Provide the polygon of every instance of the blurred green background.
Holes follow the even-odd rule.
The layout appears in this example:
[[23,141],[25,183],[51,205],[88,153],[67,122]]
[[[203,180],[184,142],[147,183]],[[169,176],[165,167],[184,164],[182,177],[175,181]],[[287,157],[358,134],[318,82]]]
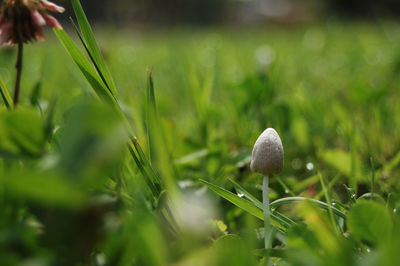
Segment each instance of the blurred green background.
[[[260,265],[264,264],[260,229],[262,222],[214,194],[197,180],[203,179],[240,195],[229,180],[237,182],[257,198],[261,198],[261,177],[249,170],[252,146],[265,127],[274,127],[281,137],[285,152],[285,167],[279,178],[271,178],[271,201],[288,196],[304,196],[328,202],[334,199],[349,216],[350,222],[338,221],[338,228],[331,225],[330,216],[306,204],[280,208],[281,212],[299,222],[299,226],[276,234],[273,255],[276,265],[397,265],[400,236],[398,210],[400,206],[400,132],[400,25],[396,18],[399,7],[398,1],[236,1],[232,0],[210,1],[86,1],[82,4],[92,25],[102,53],[116,84],[118,101],[126,121],[110,107],[97,101],[92,88],[52,32],[47,30],[45,42],[26,45],[20,107],[11,113],[2,104],[0,114],[0,265]],[[155,170],[154,176],[160,176],[166,192],[155,198],[125,146],[129,139],[123,126],[127,121]],[[0,50],[0,75],[11,93],[14,84],[16,48],[3,46]],[[158,119],[155,125],[149,122],[148,73],[150,68],[153,74]],[[174,193],[181,195],[173,205],[173,215],[180,222],[181,232],[176,236],[165,213],[164,205]],[[67,15],[57,15],[77,45],[79,41],[67,18],[73,13],[68,1],[60,1],[67,9]],[[372,190],[377,194],[376,203],[364,200]]]

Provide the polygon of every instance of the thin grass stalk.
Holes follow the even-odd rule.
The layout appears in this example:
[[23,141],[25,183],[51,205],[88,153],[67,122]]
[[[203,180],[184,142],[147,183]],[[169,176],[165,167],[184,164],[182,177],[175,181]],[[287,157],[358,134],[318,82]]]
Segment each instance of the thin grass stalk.
[[19,101],[20,87],[20,83],[22,71],[23,51],[23,44],[24,43],[20,42],[18,44],[18,54],[17,58],[16,67],[15,65],[17,71],[15,85],[14,92],[14,96],[13,100],[14,104],[14,107],[17,106],[17,105]]

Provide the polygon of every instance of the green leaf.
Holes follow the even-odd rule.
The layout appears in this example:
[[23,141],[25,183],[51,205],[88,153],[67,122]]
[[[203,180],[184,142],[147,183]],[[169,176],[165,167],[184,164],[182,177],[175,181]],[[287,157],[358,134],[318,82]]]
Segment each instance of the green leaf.
[[392,232],[392,224],[390,216],[386,208],[378,203],[370,201],[359,201],[348,213],[347,225],[349,230],[356,239],[361,240],[367,241],[371,244],[383,244],[389,240]]
[[56,173],[44,172],[19,171],[7,176],[0,177],[0,180],[5,189],[11,196],[20,197],[31,202],[42,204],[48,206],[79,207],[85,200],[85,194],[82,189],[68,179]]
[[308,146],[309,148],[309,139],[310,141],[309,132],[309,127],[306,120],[300,116],[294,119],[293,122],[292,128],[294,133],[293,135],[298,145],[303,149],[307,149]]
[[[214,241],[212,246],[207,252],[207,257],[213,257],[213,262],[215,262],[210,264],[219,265],[256,265],[255,259],[252,254],[249,245],[246,244],[246,241],[237,235],[229,234],[221,237]],[[201,265],[209,265],[210,263],[202,262]],[[191,264],[190,262],[186,264]]]
[[101,99],[111,103],[115,105],[116,104],[113,97],[108,89],[97,74],[88,60],[84,56],[64,30],[53,29],[55,33],[65,48],[79,68],[85,77],[96,93]]
[[390,161],[385,164],[381,172],[382,173],[388,173],[398,165],[400,164],[400,150]]
[[358,200],[371,200],[381,204],[384,205],[386,204],[385,199],[384,201],[383,197],[376,193],[366,192],[368,193],[365,193],[358,198]]
[[[329,150],[324,151],[321,155],[322,159],[328,164],[336,169],[346,176],[348,177],[352,177],[354,171],[355,176],[357,180],[368,181],[362,174],[362,164],[360,158],[355,155],[339,149]],[[351,165],[354,163],[356,165]],[[351,168],[354,167],[354,170]]]
[[202,149],[200,150],[199,150],[184,156],[180,158],[174,160],[174,163],[178,165],[184,165],[189,164],[207,156],[209,154],[209,150],[207,149]]
[[29,99],[31,106],[39,106],[39,99],[41,94],[42,88],[42,80],[38,80],[33,87],[32,91],[30,92]]
[[60,160],[60,165],[67,172],[77,177],[81,174],[91,182],[91,177],[98,180],[100,176],[105,176],[114,172],[116,167],[119,167],[121,156],[121,152],[125,147],[126,143],[129,139],[122,120],[112,107],[96,102],[91,103],[88,102],[76,105],[70,109],[65,117],[65,123],[59,138]]
[[95,63],[98,67],[101,74],[104,78],[105,84],[111,92],[111,94],[116,95],[116,90],[115,85],[110,72],[106,65],[102,54],[94,36],[92,29],[84,12],[79,0],[72,0],[72,5],[76,16],[84,39],[86,43],[88,49]]
[[12,157],[36,157],[41,155],[43,151],[45,142],[44,125],[38,113],[33,110],[20,108],[19,109],[10,111],[4,110],[0,111],[0,156],[9,158]]
[[315,174],[301,181],[297,182],[294,186],[293,190],[297,193],[302,191],[314,184],[318,182],[319,180],[319,175],[317,174]]
[[2,80],[0,76],[0,93],[4,103],[9,110],[12,109],[13,103],[12,99],[3,80]]
[[55,98],[52,98],[47,109],[47,115],[46,115],[44,127],[45,135],[46,140],[50,140],[52,138],[54,127],[54,117],[55,109],[57,101],[57,98],[53,97]]

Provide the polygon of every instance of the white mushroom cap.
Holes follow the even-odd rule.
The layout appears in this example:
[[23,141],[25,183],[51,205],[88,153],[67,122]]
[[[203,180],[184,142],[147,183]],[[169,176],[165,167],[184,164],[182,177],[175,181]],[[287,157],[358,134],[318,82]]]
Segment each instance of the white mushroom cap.
[[266,176],[279,173],[283,169],[284,153],[282,143],[280,138],[277,132],[272,128],[267,128],[258,138],[254,146],[252,153],[252,158],[251,162],[250,167],[252,171],[260,173]]

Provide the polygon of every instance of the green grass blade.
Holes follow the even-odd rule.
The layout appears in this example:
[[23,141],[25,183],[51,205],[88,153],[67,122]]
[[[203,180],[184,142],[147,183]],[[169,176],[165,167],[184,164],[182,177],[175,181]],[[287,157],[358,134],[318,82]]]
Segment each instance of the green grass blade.
[[159,188],[158,188],[150,177],[150,176],[145,169],[143,163],[138,160],[138,156],[135,153],[132,143],[129,143],[128,145],[128,149],[134,160],[146,183],[146,184],[149,188],[154,198],[157,199],[159,198],[161,192]]
[[332,205],[329,193],[327,187],[321,174],[319,172],[318,174],[320,178],[320,182],[323,189],[323,191],[326,201],[327,201],[328,211],[331,221],[332,225],[335,226],[336,224],[332,209]]
[[157,125],[157,119],[158,121],[156,106],[155,93],[154,88],[154,84],[152,75],[152,71],[150,70],[148,74],[147,91],[147,126],[148,146],[150,161],[155,158],[154,157],[154,144],[153,142],[155,138],[154,134],[157,134],[152,131],[158,130],[155,128]]
[[55,33],[65,48],[79,68],[98,96],[102,99],[115,105],[115,103],[112,96],[99,77],[96,73],[89,61],[85,58],[81,52],[74,43],[64,30],[53,29]]
[[6,179],[0,176],[0,180],[4,189],[11,195],[18,197],[27,201],[54,207],[73,208],[79,209],[85,202],[87,197],[85,191],[75,183],[61,174],[50,172],[37,172],[25,170],[21,170],[10,174]]
[[[262,202],[261,202],[250,193],[237,183],[231,179],[229,177],[228,179],[234,186],[236,191],[244,195],[244,197],[251,201],[252,203],[260,209],[263,210],[263,206]],[[283,223],[287,224],[285,225],[287,226],[296,224],[295,223],[295,222],[289,218],[282,214],[276,211],[271,211],[271,216],[272,216],[276,217],[274,218],[281,221],[278,222]]]
[[239,193],[245,195],[243,196],[249,200],[260,209],[262,210],[263,208],[263,204],[256,198],[242,187],[237,183],[231,179],[229,177],[228,179],[234,186],[235,190]]
[[151,176],[153,180],[153,182],[159,186],[163,183],[159,174],[152,166],[149,161],[146,157],[139,143],[136,138],[131,138],[131,143],[135,149],[137,154],[138,161],[151,173]]
[[148,77],[147,94],[148,92],[148,107],[151,108],[154,113],[157,114],[156,101],[155,96],[154,83],[152,74],[152,70],[149,70]]
[[83,37],[73,20],[74,19],[70,18],[72,24],[79,38],[87,53],[97,72],[105,86],[108,90],[112,96],[116,104],[117,104],[118,101],[117,100],[115,94],[110,88],[99,66],[95,60],[93,55],[91,51],[89,50],[88,46],[83,38]]
[[[117,109],[121,114],[124,117],[120,109],[116,100],[102,81],[96,73],[89,61],[85,58],[81,52],[76,46],[75,44],[65,32],[66,31],[54,29],[55,32],[59,39],[75,62],[90,84],[94,90],[97,95],[102,99],[116,106]],[[141,150],[138,151],[138,145],[136,141],[132,141],[129,151],[143,176],[153,195],[158,198],[160,190],[160,186],[159,177],[155,173],[154,169],[149,165],[149,163],[140,153]],[[129,124],[126,120],[127,127],[130,134],[132,131],[129,126]],[[137,155],[134,150],[135,150],[139,153]]]
[[[147,131],[148,135],[149,157],[149,166],[157,170],[161,173],[163,183],[171,198],[172,198],[181,193],[176,183],[176,179],[179,179],[178,174],[174,166],[171,154],[168,147],[168,143],[162,122],[159,118],[157,113],[154,84],[151,70],[149,72],[148,76],[147,95],[147,106],[146,110],[147,118]],[[143,158],[146,162],[146,158],[144,155]]]
[[329,212],[329,208],[331,208],[334,214],[344,219],[346,219],[346,214],[345,214],[341,211],[333,206],[329,207],[327,203],[313,199],[311,199],[303,197],[287,197],[285,198],[279,199],[269,204],[272,209],[274,209],[278,208],[280,206],[297,202],[308,201],[314,204],[318,207],[323,209]]
[[251,202],[236,195],[226,190],[225,189],[215,185],[204,180],[200,180],[201,184],[202,183],[219,195],[232,203],[238,207],[258,218],[262,220],[264,219],[263,213],[262,209],[258,208],[256,205]]
[[[263,210],[258,207],[250,201],[242,198],[220,187],[201,179],[199,181],[205,185],[219,195],[250,214],[262,220],[264,219]],[[282,231],[284,231],[290,225],[282,219],[275,213],[271,213],[271,222],[274,227],[276,227]]]
[[299,182],[294,185],[293,189],[295,193],[298,193],[306,189],[312,185],[318,182],[319,178],[320,177],[316,174],[311,176]]
[[13,105],[13,102],[11,97],[3,80],[0,77],[0,93],[4,103],[6,105],[7,109],[11,110]]
[[291,195],[292,196],[296,196],[294,192],[286,185],[280,177],[276,175],[276,176],[273,177],[279,182],[279,183],[285,191],[285,193],[287,193]]
[[387,173],[389,172],[398,165],[400,164],[400,150],[389,162],[385,164],[382,170],[376,175],[378,176],[384,174],[382,173]]
[[100,71],[105,79],[106,85],[111,91],[114,96],[116,93],[116,88],[110,72],[105,62],[102,54],[94,36],[92,29],[84,12],[79,0],[72,0],[72,5],[83,37],[87,45],[88,49],[94,60],[98,66]]
[[45,139],[49,141],[52,137],[54,128],[54,119],[55,109],[57,101],[57,98],[53,97],[49,103],[48,111],[45,120],[44,128],[45,134]]

